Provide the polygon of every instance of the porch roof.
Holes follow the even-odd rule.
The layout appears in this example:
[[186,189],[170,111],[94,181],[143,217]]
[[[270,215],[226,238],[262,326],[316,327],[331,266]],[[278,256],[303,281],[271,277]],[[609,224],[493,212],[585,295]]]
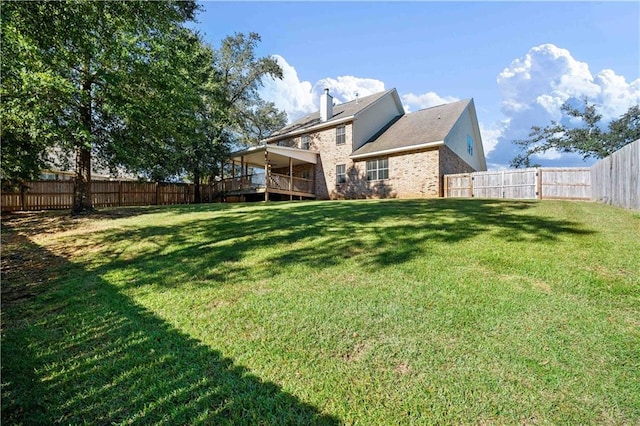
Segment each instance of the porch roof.
[[288,167],[290,158],[292,161],[292,165],[309,164],[317,164],[319,152],[317,151],[294,148],[272,145],[263,145],[261,146],[253,147],[245,150],[232,153],[230,159],[239,162],[244,161],[245,164],[261,167],[265,167],[265,152],[268,152],[268,161],[272,168]]

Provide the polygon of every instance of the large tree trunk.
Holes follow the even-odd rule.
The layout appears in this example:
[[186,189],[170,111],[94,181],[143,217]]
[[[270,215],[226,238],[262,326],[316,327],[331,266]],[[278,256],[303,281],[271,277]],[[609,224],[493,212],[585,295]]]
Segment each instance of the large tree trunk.
[[74,185],[74,193],[72,213],[77,214],[93,210],[92,202],[91,179],[91,151],[85,147],[78,147],[76,151],[76,175]]
[[201,178],[200,173],[196,172],[194,172],[194,202],[198,204],[201,203],[201,193],[200,189],[201,183]]
[[[87,146],[83,141],[76,147],[76,173],[74,185],[74,196],[73,201],[72,214],[79,214],[84,212],[93,210],[92,202],[91,179],[91,145]],[[82,89],[86,96],[83,104],[80,109],[80,117],[83,125],[90,135],[92,134],[92,99],[91,95],[92,84],[89,78],[83,80]]]

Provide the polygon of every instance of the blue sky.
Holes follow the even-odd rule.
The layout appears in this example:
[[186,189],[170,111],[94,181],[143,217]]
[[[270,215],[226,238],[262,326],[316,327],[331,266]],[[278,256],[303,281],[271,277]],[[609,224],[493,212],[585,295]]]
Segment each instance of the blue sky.
[[[317,109],[318,95],[327,86],[339,101],[350,101],[356,92],[361,96],[396,87],[408,111],[412,111],[459,99],[474,98],[490,169],[506,167],[515,153],[511,140],[525,137],[532,125],[563,119],[559,106],[568,99],[586,97],[602,106],[605,119],[615,118],[640,101],[640,2],[255,2],[210,2],[201,2],[203,9],[194,26],[215,49],[223,38],[236,32],[257,32],[263,37],[257,51],[260,56],[274,55],[285,71],[285,81],[266,81],[261,95],[286,111],[291,120]],[[550,153],[537,160],[544,165],[585,165],[577,155]]]

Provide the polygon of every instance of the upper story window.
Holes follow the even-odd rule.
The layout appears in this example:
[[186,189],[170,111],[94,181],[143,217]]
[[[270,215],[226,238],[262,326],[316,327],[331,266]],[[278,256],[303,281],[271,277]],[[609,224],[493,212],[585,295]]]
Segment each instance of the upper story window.
[[346,183],[346,165],[344,164],[338,164],[340,165],[336,165],[336,184],[342,184]]
[[310,136],[307,134],[301,136],[301,149],[309,149],[310,140]]
[[472,137],[468,135],[467,138],[467,151],[470,156],[473,156],[473,148],[474,142]]
[[278,147],[279,146],[290,147],[295,147],[295,140],[291,139],[284,139],[277,142]]
[[388,162],[388,158],[381,158],[383,159],[370,160],[366,162],[366,171],[367,181],[379,180],[388,179],[389,177]]
[[345,126],[338,126],[336,129],[336,145],[342,145],[346,143],[346,141]]

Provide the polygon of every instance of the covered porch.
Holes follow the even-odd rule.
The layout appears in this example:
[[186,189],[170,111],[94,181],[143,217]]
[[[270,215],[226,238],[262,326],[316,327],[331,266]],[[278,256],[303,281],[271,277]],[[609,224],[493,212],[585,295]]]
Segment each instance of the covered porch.
[[224,176],[216,185],[218,192],[225,196],[237,196],[243,199],[263,199],[267,201],[274,199],[315,198],[315,166],[318,161],[318,152],[274,145],[264,145],[233,153],[228,161],[231,166],[231,176]]

